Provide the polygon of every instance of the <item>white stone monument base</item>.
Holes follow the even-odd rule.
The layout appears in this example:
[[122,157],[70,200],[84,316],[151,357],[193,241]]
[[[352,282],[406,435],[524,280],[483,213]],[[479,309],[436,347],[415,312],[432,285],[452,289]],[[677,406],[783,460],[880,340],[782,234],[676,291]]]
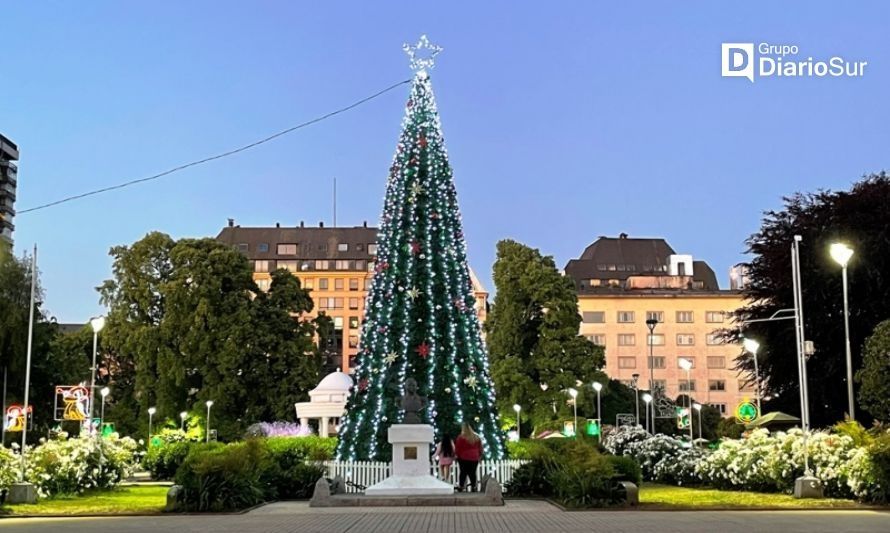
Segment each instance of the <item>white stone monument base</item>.
[[455,489],[448,483],[441,481],[430,475],[431,469],[430,445],[434,442],[434,428],[427,424],[398,424],[390,427],[388,431],[388,441],[393,445],[391,476],[365,490],[367,496],[378,496],[451,495]]

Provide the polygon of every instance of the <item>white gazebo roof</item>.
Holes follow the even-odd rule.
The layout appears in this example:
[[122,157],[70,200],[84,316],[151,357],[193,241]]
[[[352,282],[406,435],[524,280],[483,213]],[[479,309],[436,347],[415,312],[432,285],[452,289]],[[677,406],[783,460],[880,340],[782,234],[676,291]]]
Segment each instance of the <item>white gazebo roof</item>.
[[329,374],[320,381],[317,387],[309,392],[310,401],[295,404],[298,418],[336,417],[342,417],[353,382],[350,376],[338,370]]
[[327,393],[334,392],[344,392],[348,393],[349,389],[353,386],[352,378],[347,374],[339,370],[329,374],[321,380],[317,387],[310,392],[323,392]]

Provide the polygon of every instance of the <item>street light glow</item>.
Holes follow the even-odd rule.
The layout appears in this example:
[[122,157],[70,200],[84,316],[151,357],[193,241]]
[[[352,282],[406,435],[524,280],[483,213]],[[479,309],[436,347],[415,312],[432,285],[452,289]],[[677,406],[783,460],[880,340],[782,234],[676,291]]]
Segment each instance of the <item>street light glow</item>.
[[148,413],[149,415],[153,415],[156,413],[156,409],[155,407],[152,407],[148,408]]
[[642,398],[646,403],[650,403],[653,399],[652,395],[648,393],[644,393],[646,394],[643,394]]
[[104,398],[110,394],[110,390],[108,387],[104,387],[100,392],[101,396]]
[[679,358],[681,359],[678,359],[679,366],[684,370],[690,370],[692,367],[692,363],[689,359],[683,358]]
[[602,384],[598,382],[594,382],[592,385],[595,391],[596,390],[598,392],[602,390],[603,385]]
[[183,421],[184,420],[187,418],[188,414],[186,411],[184,411],[180,413],[180,417]]
[[100,316],[91,319],[90,324],[94,333],[98,333],[104,328],[105,324],[105,316]]
[[743,346],[746,351],[750,353],[755,355],[759,349],[760,345],[756,340],[749,338],[743,338]]
[[214,403],[213,400],[208,400],[205,404],[209,409],[213,404]]
[[568,391],[570,396],[574,399],[577,397],[578,393],[577,389],[571,388]]
[[849,260],[852,256],[854,252],[850,247],[842,243],[835,243],[830,246],[830,255],[841,267],[846,267]]
[[698,403],[694,403],[693,405],[693,409],[694,409],[697,411],[701,411],[702,407],[702,404]]
[[522,407],[518,404],[514,404],[513,407],[514,411],[518,413],[520,412],[521,408]]

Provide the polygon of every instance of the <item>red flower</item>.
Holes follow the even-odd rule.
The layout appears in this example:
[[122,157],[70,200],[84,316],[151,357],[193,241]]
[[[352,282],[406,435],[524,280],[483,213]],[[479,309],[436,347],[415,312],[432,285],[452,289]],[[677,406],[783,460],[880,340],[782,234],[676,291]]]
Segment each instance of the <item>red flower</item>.
[[424,341],[417,347],[415,351],[417,352],[420,357],[425,359],[430,354],[430,348],[428,344]]

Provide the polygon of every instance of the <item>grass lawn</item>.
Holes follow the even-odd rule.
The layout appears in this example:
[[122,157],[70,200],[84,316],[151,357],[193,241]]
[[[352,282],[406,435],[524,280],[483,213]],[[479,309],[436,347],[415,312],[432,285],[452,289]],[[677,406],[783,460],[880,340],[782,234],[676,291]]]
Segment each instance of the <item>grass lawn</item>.
[[680,487],[648,483],[643,483],[640,489],[640,506],[651,508],[672,508],[676,509],[693,508],[697,509],[706,508],[806,508],[810,509],[825,508],[835,509],[842,508],[860,508],[864,506],[854,501],[842,499],[795,499],[793,495],[737,491],[727,491],[704,488]]
[[68,516],[94,514],[151,514],[162,513],[166,500],[167,486],[126,486],[110,490],[87,492],[81,495],[71,496],[60,496],[55,498],[38,500],[37,504],[29,505],[25,504],[5,505],[0,509],[0,515],[64,515]]

